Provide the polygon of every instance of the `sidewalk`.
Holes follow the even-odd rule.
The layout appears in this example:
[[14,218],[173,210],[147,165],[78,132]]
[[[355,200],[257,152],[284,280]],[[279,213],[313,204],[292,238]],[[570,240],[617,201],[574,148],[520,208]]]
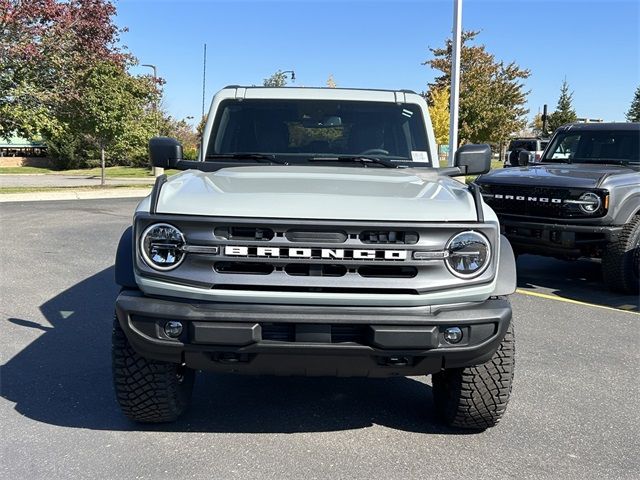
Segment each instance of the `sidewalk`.
[[151,186],[147,187],[121,188],[108,188],[103,190],[97,189],[86,190],[79,188],[69,187],[62,189],[47,191],[0,194],[0,203],[10,202],[41,201],[90,199],[111,198],[117,198],[146,197],[151,191]]

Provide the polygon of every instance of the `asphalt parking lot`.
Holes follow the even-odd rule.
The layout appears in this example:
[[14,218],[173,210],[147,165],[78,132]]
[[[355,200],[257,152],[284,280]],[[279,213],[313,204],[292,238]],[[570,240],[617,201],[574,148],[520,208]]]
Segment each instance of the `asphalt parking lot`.
[[431,410],[432,396],[428,378],[378,380],[318,378],[265,378],[200,375],[196,382],[192,409],[180,422],[171,425],[139,426],[122,417],[111,389],[110,336],[113,301],[117,293],[111,269],[117,240],[130,221],[136,199],[83,200],[0,204],[0,228],[3,248],[0,257],[1,319],[0,336],[0,479],[113,478],[304,478],[576,478],[623,479],[640,477],[640,416],[639,359],[640,319],[638,297],[609,294],[601,282],[597,264],[585,261],[571,263],[527,255],[519,258],[519,293],[512,296],[517,340],[516,375],[512,399],[501,425],[480,434],[462,433],[439,426]]

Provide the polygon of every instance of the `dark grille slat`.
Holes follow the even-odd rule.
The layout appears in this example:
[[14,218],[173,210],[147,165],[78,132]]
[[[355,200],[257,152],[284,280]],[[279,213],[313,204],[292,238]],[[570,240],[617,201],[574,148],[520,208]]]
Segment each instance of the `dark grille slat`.
[[[331,337],[331,343],[352,343],[367,344],[367,326],[363,325],[330,325]],[[271,341],[295,342],[296,334],[296,324],[282,323],[271,323],[269,324],[261,324],[262,336],[262,340]]]
[[[568,199],[577,199],[584,190],[576,191],[564,188],[515,186],[507,185],[483,185],[482,189],[486,203],[493,208],[496,213],[527,216],[555,218],[563,218],[576,216],[575,210],[563,202]],[[496,194],[503,198],[495,198]]]
[[419,241],[419,236],[417,232],[405,231],[364,231],[359,234],[359,238],[362,243],[369,244],[415,244]]
[[300,230],[288,230],[284,235],[287,240],[294,243],[344,243],[348,237],[347,233],[343,231],[322,231]]

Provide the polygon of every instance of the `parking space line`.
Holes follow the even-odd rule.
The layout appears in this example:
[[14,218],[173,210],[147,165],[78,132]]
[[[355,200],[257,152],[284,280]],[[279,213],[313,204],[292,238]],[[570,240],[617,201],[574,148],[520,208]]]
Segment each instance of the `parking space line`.
[[548,294],[520,289],[516,289],[516,293],[542,298],[564,302],[579,305],[597,308],[636,315],[640,316],[640,312],[636,312],[630,311],[608,306],[590,303],[566,298]]

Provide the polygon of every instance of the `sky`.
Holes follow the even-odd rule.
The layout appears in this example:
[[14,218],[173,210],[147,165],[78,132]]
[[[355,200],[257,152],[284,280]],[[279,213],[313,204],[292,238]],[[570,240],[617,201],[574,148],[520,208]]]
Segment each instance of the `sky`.
[[[339,87],[427,90],[427,85],[438,73],[421,64],[431,57],[429,47],[440,47],[452,31],[453,0],[340,0],[306,1],[238,0],[232,1],[118,0],[116,24],[129,30],[122,34],[121,41],[143,64],[154,64],[166,82],[163,106],[173,117],[200,119],[202,106],[203,44],[207,43],[206,110],[217,91],[228,84],[257,85],[277,70],[295,70],[295,86],[324,86],[331,74]],[[579,117],[601,118],[607,121],[623,121],[640,80],[640,0],[571,0],[549,1],[523,0],[463,0],[463,29],[482,31],[477,38],[498,60],[513,61],[532,72],[525,82],[531,119],[547,103],[551,112],[556,105],[562,80],[566,78],[573,93],[574,106]],[[150,69],[138,66],[130,71],[135,74],[149,73]]]

